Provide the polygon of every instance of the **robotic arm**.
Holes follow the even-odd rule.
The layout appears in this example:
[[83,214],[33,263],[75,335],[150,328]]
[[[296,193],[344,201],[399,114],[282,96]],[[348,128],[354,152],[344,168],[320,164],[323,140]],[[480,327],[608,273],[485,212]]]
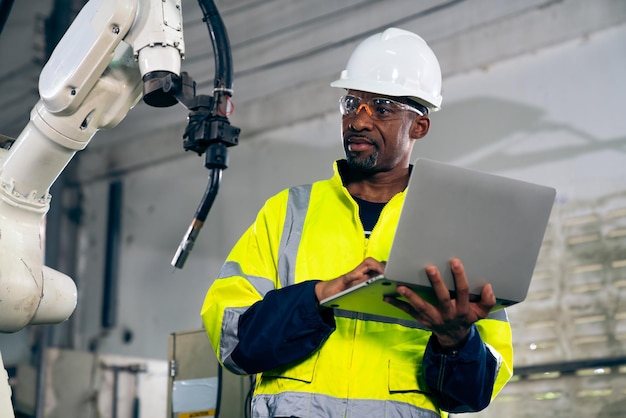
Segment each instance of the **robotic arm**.
[[[225,147],[236,145],[239,129],[230,126],[227,119],[227,108],[232,92],[232,73],[228,40],[214,5],[210,2],[199,0],[211,33],[216,61],[216,79],[213,97],[195,96],[195,82],[186,74],[179,71],[185,54],[182,25],[181,0],[89,0],[57,46],[41,73],[39,81],[40,100],[32,109],[29,123],[9,149],[0,149],[0,332],[15,332],[30,324],[48,324],[61,322],[69,317],[75,309],[77,298],[76,286],[70,277],[43,265],[43,221],[51,200],[49,189],[77,151],[84,149],[98,130],[114,128],[143,96],[146,103],[153,106],[170,106],[178,102],[190,109],[190,125],[185,134],[184,148],[201,154],[208,150],[206,167],[212,170],[210,185],[190,229],[193,233],[183,238],[185,259],[215,195],[221,172],[227,165]],[[217,30],[212,31],[211,22],[219,23]]]

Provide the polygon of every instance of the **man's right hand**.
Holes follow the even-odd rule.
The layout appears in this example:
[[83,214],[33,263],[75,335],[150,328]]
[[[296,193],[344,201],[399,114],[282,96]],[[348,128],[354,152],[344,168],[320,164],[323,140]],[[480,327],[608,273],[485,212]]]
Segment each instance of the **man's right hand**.
[[369,257],[364,260],[353,270],[337,278],[327,281],[321,281],[316,284],[315,291],[318,302],[352,287],[369,279],[378,276],[384,272],[385,264],[374,259],[374,258]]

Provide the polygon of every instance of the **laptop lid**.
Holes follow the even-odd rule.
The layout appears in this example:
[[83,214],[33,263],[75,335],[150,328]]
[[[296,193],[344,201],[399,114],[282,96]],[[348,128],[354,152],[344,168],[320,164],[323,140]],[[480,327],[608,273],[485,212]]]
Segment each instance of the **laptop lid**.
[[425,271],[425,266],[434,265],[438,267],[447,286],[454,298],[454,280],[449,265],[450,258],[459,258],[463,263],[469,281],[472,300],[478,299],[485,283],[492,284],[499,308],[521,302],[526,298],[556,194],[553,188],[421,158],[415,162],[401,214],[384,275],[320,302],[322,306],[387,316],[406,318],[407,314],[382,301],[383,295],[397,295],[395,289],[398,284],[408,285],[427,300],[435,301],[431,285]]

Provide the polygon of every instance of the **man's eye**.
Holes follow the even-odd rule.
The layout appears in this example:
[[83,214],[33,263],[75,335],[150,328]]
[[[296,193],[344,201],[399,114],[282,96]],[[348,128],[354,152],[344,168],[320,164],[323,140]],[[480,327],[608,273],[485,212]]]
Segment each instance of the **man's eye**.
[[358,105],[358,101],[353,99],[346,99],[345,101],[345,105],[346,109],[351,110],[356,110],[356,109]]
[[384,106],[378,105],[380,106],[376,106],[375,110],[377,114],[382,115],[388,115],[393,113],[393,110],[390,108],[386,106]]

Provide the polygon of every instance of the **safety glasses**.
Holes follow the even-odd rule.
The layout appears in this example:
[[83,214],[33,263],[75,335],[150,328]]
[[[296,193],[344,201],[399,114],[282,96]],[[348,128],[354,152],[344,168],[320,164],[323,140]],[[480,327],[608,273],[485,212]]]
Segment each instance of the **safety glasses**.
[[352,95],[345,95],[340,98],[340,109],[343,116],[356,116],[361,110],[365,110],[368,115],[373,119],[378,120],[390,120],[402,118],[402,111],[411,111],[423,116],[424,112],[404,103],[398,102],[391,99],[375,97],[368,100]]

